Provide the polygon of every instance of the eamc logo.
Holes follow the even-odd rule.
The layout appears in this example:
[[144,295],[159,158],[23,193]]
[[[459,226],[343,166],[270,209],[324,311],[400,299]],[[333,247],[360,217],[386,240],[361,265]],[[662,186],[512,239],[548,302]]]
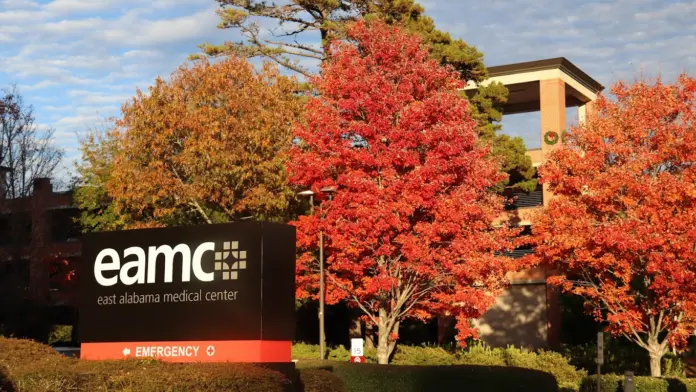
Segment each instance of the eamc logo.
[[[173,248],[167,245],[155,246],[149,246],[147,254],[142,247],[129,247],[123,251],[123,259],[133,256],[136,258],[121,265],[121,257],[115,249],[107,248],[100,251],[96,258],[94,266],[94,275],[97,283],[103,286],[113,286],[120,282],[125,285],[156,283],[156,264],[158,257],[164,261],[164,282],[169,283],[173,282],[174,266],[174,258],[177,253],[181,256],[181,282],[190,282],[192,272],[197,280],[205,282],[214,281],[216,273],[223,280],[238,280],[238,271],[246,269],[247,257],[246,251],[240,250],[238,241],[223,242],[217,252],[215,242],[206,242],[196,247],[193,253],[188,245],[182,244],[177,245]],[[215,259],[214,271],[204,271],[202,267],[202,260],[206,252],[214,252]],[[113,276],[106,277],[104,272],[117,271]]]

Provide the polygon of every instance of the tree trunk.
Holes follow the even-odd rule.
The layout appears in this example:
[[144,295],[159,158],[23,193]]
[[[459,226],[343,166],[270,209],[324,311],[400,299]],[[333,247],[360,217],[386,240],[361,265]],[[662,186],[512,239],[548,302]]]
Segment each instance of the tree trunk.
[[365,327],[365,348],[368,349],[375,349],[376,345],[375,346],[374,331],[374,325],[371,321],[367,321]]
[[389,322],[386,309],[379,309],[378,337],[377,354],[378,364],[388,364],[391,355],[395,347],[395,342],[390,342],[390,337],[392,333],[398,333],[399,323],[395,321],[391,326]]
[[442,346],[452,341],[453,339],[452,329],[455,319],[451,316],[444,316],[437,316],[438,333],[437,337],[438,345]]
[[652,343],[649,347],[650,367],[651,377],[661,377],[661,359],[664,354],[664,349],[658,344],[654,345]]
[[361,338],[362,336],[362,326],[361,321],[359,317],[359,314],[355,314],[355,312],[351,312],[351,317],[349,331],[349,339],[356,338]]
[[386,327],[383,327],[382,323],[380,323],[378,335],[377,358],[379,364],[389,364],[389,358],[390,354],[389,349],[389,332],[386,331]]

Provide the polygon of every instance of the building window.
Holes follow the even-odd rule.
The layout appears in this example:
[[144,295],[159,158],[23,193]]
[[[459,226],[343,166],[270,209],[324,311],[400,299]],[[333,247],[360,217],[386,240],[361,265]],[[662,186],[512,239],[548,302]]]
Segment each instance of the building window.
[[60,242],[73,241],[80,237],[81,229],[79,223],[77,220],[81,214],[78,208],[70,208],[68,209],[60,209],[52,210],[50,214],[51,224],[51,238],[53,242]]
[[[516,248],[511,251],[507,251],[500,253],[503,255],[512,258],[521,258],[527,255],[534,253],[534,247],[530,245],[526,245]],[[520,237],[525,236],[529,236],[532,234],[532,230],[531,225],[522,225],[522,230],[519,235]]]
[[0,215],[0,246],[8,246],[12,244],[12,236],[10,216],[9,214]]
[[539,184],[534,191],[527,192],[514,188],[509,188],[505,190],[503,194],[506,198],[511,199],[511,203],[506,205],[506,209],[511,210],[528,207],[534,207],[543,206],[543,190],[542,185]]
[[27,246],[30,244],[32,233],[32,225],[31,218],[28,212],[16,212],[16,213],[0,215],[0,246]]

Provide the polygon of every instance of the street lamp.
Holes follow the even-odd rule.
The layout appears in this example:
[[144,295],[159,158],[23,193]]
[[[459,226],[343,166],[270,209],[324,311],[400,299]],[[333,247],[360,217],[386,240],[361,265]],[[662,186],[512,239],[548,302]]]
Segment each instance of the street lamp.
[[[325,293],[324,270],[323,239],[323,230],[320,230],[319,235],[319,261],[320,275],[319,316],[320,354],[320,359],[325,360],[325,320],[324,313]],[[310,190],[306,190],[298,193],[300,195],[310,197],[310,212],[313,216],[313,198],[314,192]],[[325,187],[319,190],[321,192],[327,194],[331,200],[334,192],[336,191],[336,187]],[[322,219],[323,215],[319,217]]]
[[313,215],[313,198],[314,192],[310,190],[306,190],[306,191],[299,192],[298,195],[303,196],[309,196],[310,200],[310,215]]

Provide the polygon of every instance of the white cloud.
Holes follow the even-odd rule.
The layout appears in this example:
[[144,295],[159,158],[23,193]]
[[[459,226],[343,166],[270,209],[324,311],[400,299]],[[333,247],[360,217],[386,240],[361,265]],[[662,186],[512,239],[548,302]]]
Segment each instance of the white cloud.
[[81,106],[76,109],[76,113],[80,115],[93,115],[102,116],[108,114],[115,113],[119,111],[119,106],[113,105],[98,105],[94,106]]
[[36,23],[40,22],[43,17],[41,13],[32,11],[24,10],[11,10],[0,12],[0,24],[25,24]]
[[29,91],[38,90],[49,87],[59,85],[59,83],[55,81],[49,80],[44,80],[35,84],[27,85],[28,84],[17,85],[21,92],[22,91]]
[[0,2],[0,8],[8,10],[19,9],[32,9],[39,8],[41,5],[33,1],[27,0],[4,0]]
[[161,57],[162,54],[160,52],[153,50],[129,50],[123,54],[123,59],[139,59]]
[[98,105],[105,104],[119,104],[124,102],[129,99],[132,95],[118,95],[110,94],[103,92],[99,91],[77,90],[69,90],[68,95],[69,97],[77,99],[80,103],[93,105],[98,104]]
[[54,0],[44,6],[44,10],[54,15],[69,15],[78,13],[106,11],[121,3],[128,3],[124,1],[112,0]]
[[[72,116],[64,117],[56,122],[56,127],[62,131],[56,133],[56,138],[58,138],[58,135],[66,135],[66,132],[73,131],[81,131],[86,130],[92,127],[96,124],[104,121],[104,117],[97,115],[78,115]],[[72,133],[74,137],[74,132],[72,132]]]
[[42,109],[51,112],[61,112],[71,110],[75,108],[71,105],[56,106],[52,105],[44,105],[43,107],[42,105]]
[[163,20],[142,20],[132,21],[122,18],[108,28],[96,33],[97,38],[107,43],[124,46],[154,46],[199,38],[203,39],[217,29],[218,17],[214,12],[217,7],[209,7],[192,15]]
[[51,22],[43,24],[40,28],[47,33],[54,35],[56,34],[61,36],[74,34],[82,32],[91,32],[98,28],[104,24],[104,20],[100,18],[87,18],[89,19],[67,20],[62,20],[58,22]]

